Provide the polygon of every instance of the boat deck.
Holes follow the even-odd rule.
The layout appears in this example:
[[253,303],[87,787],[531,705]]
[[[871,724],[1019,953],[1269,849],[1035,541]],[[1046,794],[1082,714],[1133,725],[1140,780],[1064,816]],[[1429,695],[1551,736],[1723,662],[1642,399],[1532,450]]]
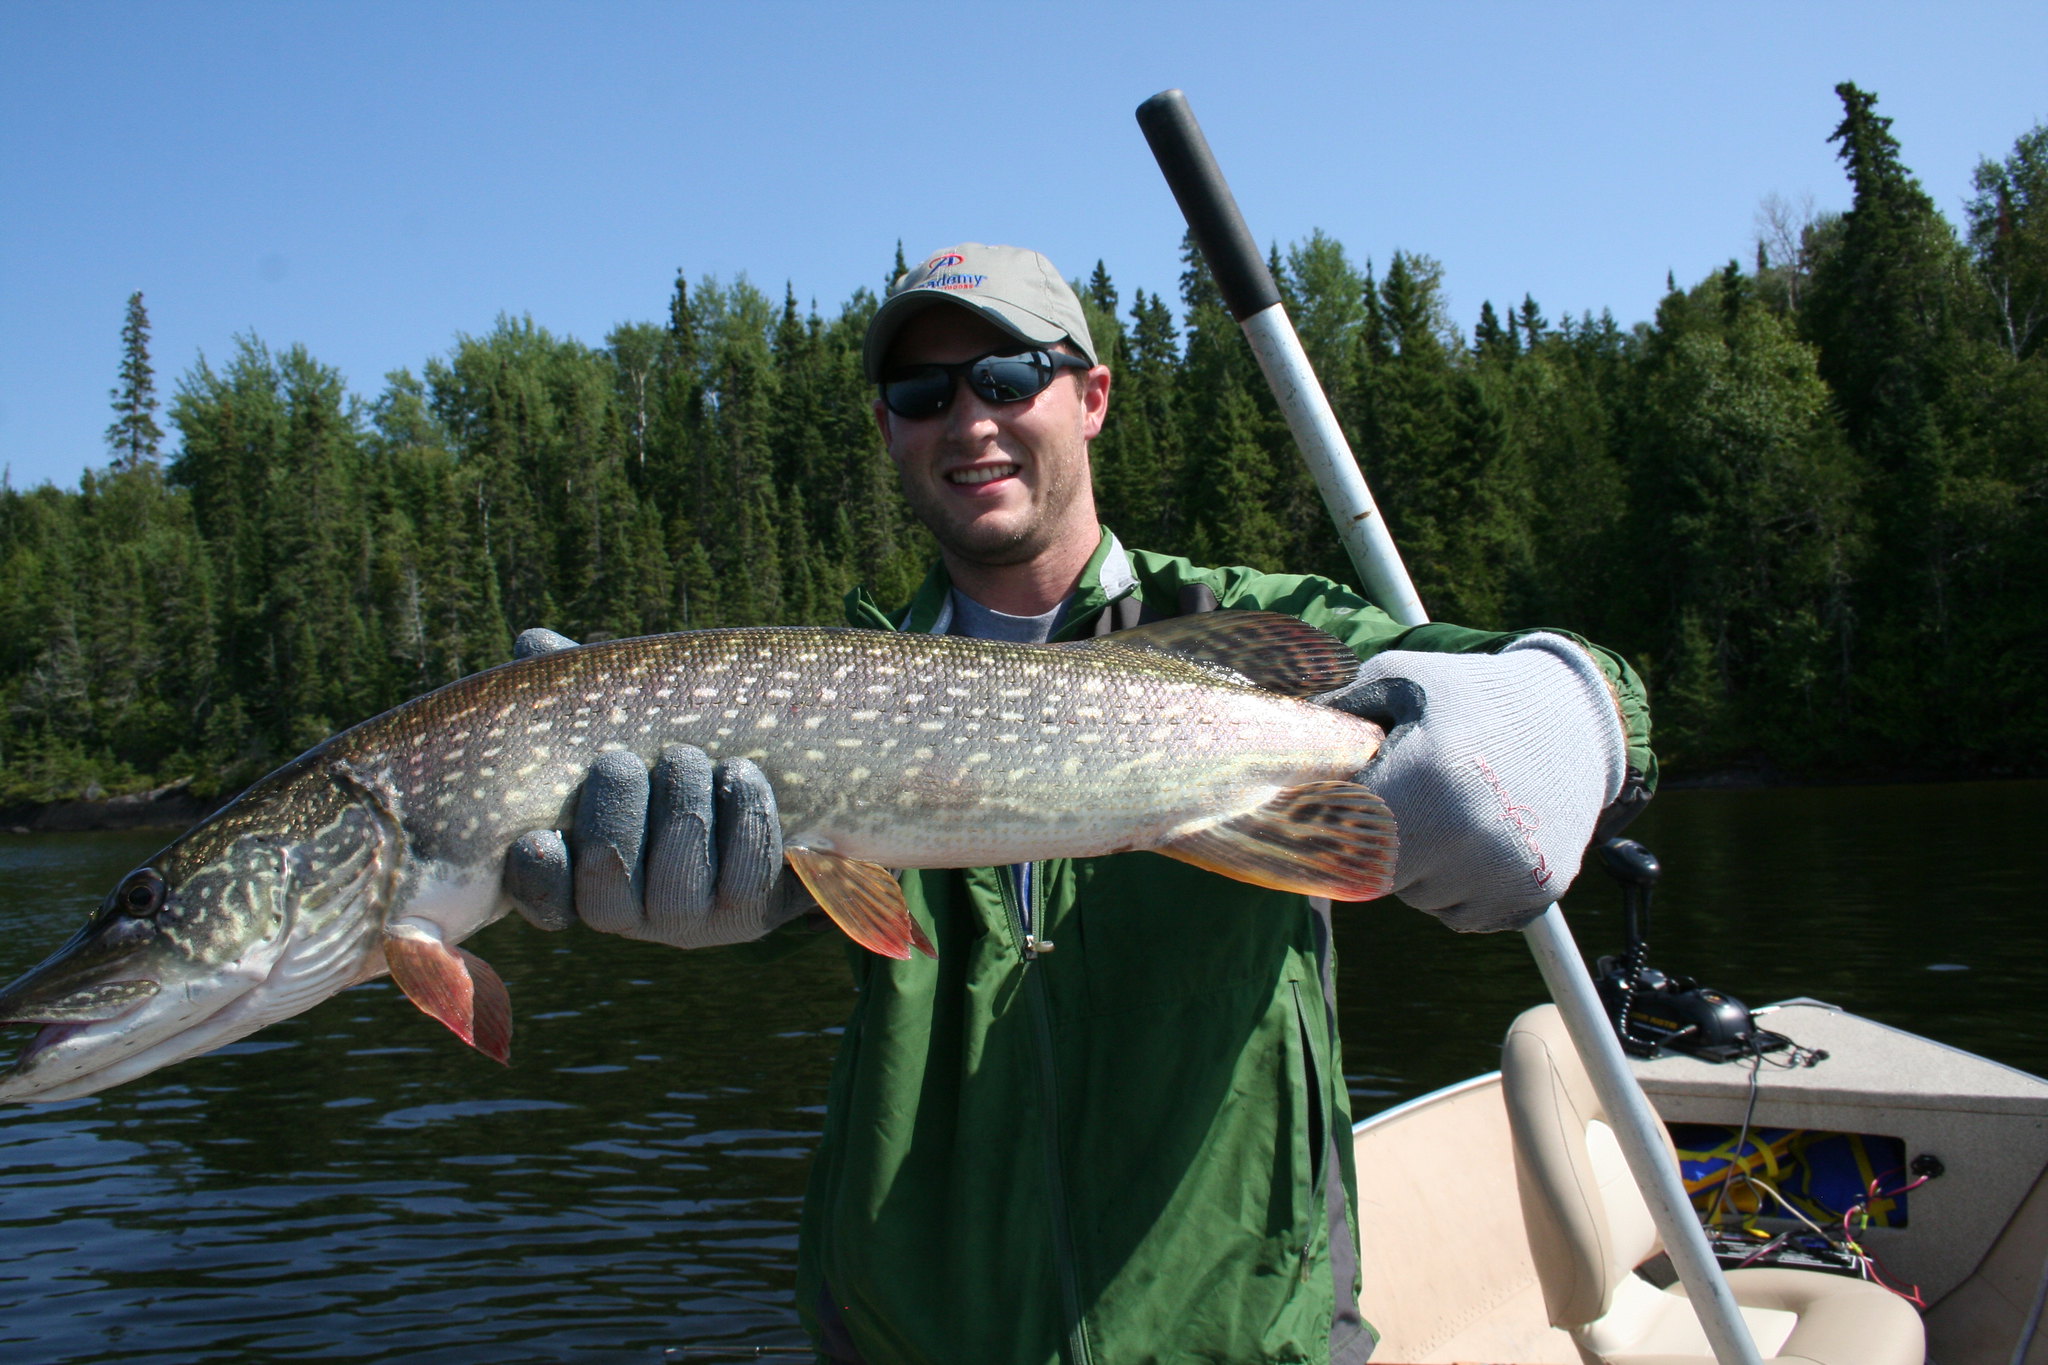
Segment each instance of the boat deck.
[[[1757,1068],[1754,1124],[1901,1138],[1908,1156],[1936,1155],[1945,1173],[1912,1194],[1907,1227],[1870,1229],[1861,1239],[1895,1283],[1917,1284],[1928,1304],[1929,1355],[1945,1365],[2007,1365],[2048,1259],[2048,1081],[1815,1001],[1797,999],[1772,1008],[1759,1022],[1828,1057],[1812,1067]],[[1374,1361],[1413,1365],[1479,1361],[1540,1365],[1577,1365],[1580,1355],[1568,1335],[1549,1326],[1526,1236],[1498,1072],[1433,1093],[1364,1120],[1356,1128],[1365,1313],[1383,1335]],[[1666,1054],[1633,1063],[1651,1103],[1666,1121],[1740,1125],[1749,1102],[1752,1066]],[[2027,1365],[2048,1365],[2048,1332],[2026,1355]]]

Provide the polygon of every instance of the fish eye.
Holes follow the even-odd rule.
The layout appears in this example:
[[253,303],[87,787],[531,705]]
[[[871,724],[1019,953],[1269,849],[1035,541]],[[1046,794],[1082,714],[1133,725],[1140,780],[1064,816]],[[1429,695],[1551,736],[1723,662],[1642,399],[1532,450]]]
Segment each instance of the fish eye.
[[167,890],[163,877],[152,868],[144,867],[132,872],[117,889],[113,898],[115,908],[129,917],[141,918],[153,915],[164,906]]

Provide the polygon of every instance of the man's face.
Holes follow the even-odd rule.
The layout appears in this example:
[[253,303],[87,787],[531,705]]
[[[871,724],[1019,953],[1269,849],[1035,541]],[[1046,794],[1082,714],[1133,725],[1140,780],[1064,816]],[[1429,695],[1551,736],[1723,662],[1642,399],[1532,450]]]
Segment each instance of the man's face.
[[[1081,544],[1084,561],[1099,539],[1086,444],[1100,431],[1107,406],[1110,372],[1100,365],[1088,371],[1060,373],[1040,395],[1017,403],[990,404],[963,382],[956,383],[951,405],[937,417],[906,419],[891,412],[877,399],[875,417],[912,509],[950,555],[983,567],[1019,564]],[[1017,352],[1030,347],[963,308],[939,304],[913,317],[895,337],[885,368],[923,362],[956,363],[998,351]]]

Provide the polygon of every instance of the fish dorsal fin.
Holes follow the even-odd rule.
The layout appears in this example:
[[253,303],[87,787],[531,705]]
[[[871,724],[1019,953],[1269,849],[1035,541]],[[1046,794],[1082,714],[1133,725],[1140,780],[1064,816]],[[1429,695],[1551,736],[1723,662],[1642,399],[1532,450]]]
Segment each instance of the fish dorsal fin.
[[1221,610],[1152,622],[1089,640],[1062,643],[1058,648],[1073,650],[1145,650],[1169,654],[1236,677],[1261,688],[1291,696],[1312,696],[1351,683],[1360,668],[1357,654],[1332,635],[1294,617],[1267,611]]
[[928,957],[936,957],[936,949],[910,912],[895,875],[880,865],[821,850],[786,845],[784,857],[829,917],[856,942],[873,952],[900,960],[909,959],[913,947]]
[[419,1009],[445,1025],[462,1040],[502,1065],[508,1063],[512,1024],[508,991],[494,970],[474,953],[422,936],[387,934],[384,944],[386,962],[394,981]]

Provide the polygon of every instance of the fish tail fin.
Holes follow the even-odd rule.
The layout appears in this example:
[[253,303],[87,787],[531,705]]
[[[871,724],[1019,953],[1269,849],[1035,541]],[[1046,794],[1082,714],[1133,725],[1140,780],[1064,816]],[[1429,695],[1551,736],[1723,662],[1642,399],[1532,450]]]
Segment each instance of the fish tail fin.
[[822,908],[855,942],[881,955],[901,960],[909,958],[913,947],[928,957],[936,957],[936,949],[910,912],[895,875],[881,865],[824,851],[800,847],[785,847],[785,858]]
[[1370,900],[1391,890],[1397,846],[1395,819],[1381,799],[1364,787],[1349,781],[1320,781],[1282,789],[1259,808],[1175,835],[1155,851],[1231,878],[1261,886],[1348,901]]
[[497,973],[481,958],[462,949],[421,937],[387,935],[384,944],[385,958],[394,981],[418,1008],[450,1029],[465,1042],[500,1064],[508,1064],[512,1026],[509,995]]

